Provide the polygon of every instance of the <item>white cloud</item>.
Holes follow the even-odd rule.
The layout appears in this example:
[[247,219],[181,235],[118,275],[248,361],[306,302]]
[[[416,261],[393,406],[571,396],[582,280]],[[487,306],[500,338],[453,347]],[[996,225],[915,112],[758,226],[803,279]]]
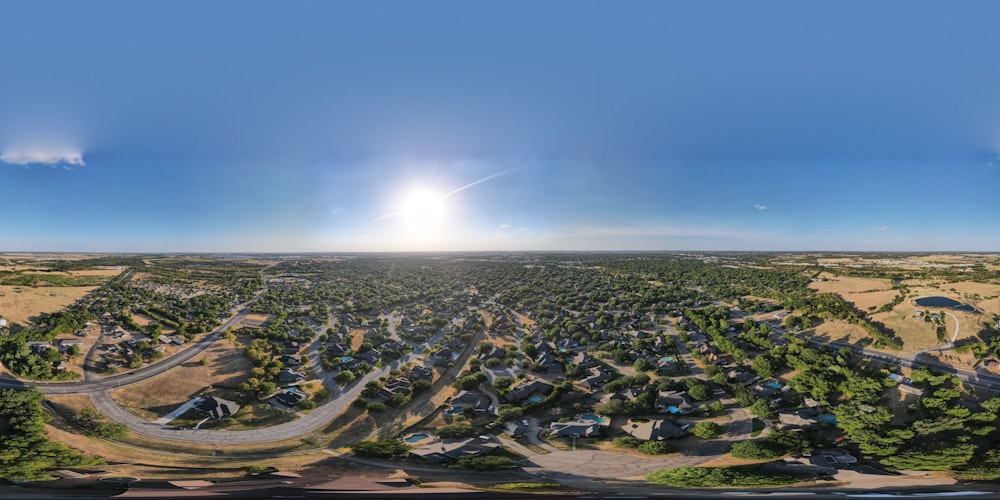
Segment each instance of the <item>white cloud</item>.
[[816,229],[815,232],[820,233],[830,233],[831,231],[831,229],[827,228],[824,228],[820,229]]
[[889,231],[891,230],[891,226],[885,225],[880,226],[872,227],[871,230],[874,231],[882,232]]
[[74,151],[48,151],[42,150],[20,151],[4,151],[0,156],[0,161],[7,164],[24,166],[34,164],[38,164],[54,166],[58,165],[73,166],[84,166],[85,164],[81,153]]
[[510,224],[502,224],[498,227],[503,230],[508,230],[513,228],[514,226]]
[[756,210],[761,211],[767,210],[771,207],[765,205],[759,204],[755,204],[754,207]]

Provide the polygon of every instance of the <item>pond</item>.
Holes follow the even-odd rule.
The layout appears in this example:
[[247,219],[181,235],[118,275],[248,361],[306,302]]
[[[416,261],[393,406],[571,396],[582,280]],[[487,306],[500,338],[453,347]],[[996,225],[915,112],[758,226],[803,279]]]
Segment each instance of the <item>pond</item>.
[[926,297],[915,300],[917,305],[927,307],[936,307],[947,308],[960,311],[975,312],[975,308],[970,305],[961,303],[950,298],[939,296],[935,296],[931,297]]

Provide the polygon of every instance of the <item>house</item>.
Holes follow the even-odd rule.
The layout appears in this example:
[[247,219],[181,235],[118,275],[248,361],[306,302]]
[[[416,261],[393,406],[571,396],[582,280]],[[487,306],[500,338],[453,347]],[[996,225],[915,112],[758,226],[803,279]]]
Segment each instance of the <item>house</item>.
[[596,366],[599,364],[598,361],[589,354],[585,352],[580,352],[575,355],[572,359],[572,363],[578,366],[583,369],[588,369]]
[[654,405],[657,410],[662,413],[682,414],[691,411],[693,407],[686,393],[679,391],[658,391]]
[[341,357],[347,354],[349,350],[349,347],[339,344],[330,344],[326,347],[326,351],[331,355],[337,357]]
[[296,383],[303,380],[304,376],[297,371],[290,368],[283,368],[278,374],[277,379],[279,383],[287,385]]
[[590,370],[590,375],[582,381],[589,387],[591,391],[595,391],[599,390],[608,382],[612,379],[611,373],[599,368],[594,368]]
[[685,431],[671,422],[663,419],[643,419],[638,421],[630,419],[623,427],[623,430],[633,437],[647,441],[659,441],[668,439],[681,437],[685,435]]
[[454,461],[466,457],[478,456],[492,452],[500,445],[496,442],[478,438],[468,439],[448,439],[415,448],[410,451],[410,455],[440,463]]
[[414,380],[424,380],[431,381],[433,377],[433,370],[429,368],[421,366],[418,366],[413,368],[410,372],[409,377]]
[[235,402],[211,396],[206,396],[195,405],[195,409],[208,417],[215,419],[225,418],[233,416],[241,407]]
[[83,341],[79,339],[62,339],[58,341],[58,347],[61,352],[65,352],[73,346],[82,347]]
[[548,372],[558,363],[554,355],[550,352],[539,352],[534,360],[537,365],[538,370],[542,372]]
[[530,430],[530,427],[523,425],[521,420],[514,420],[512,421],[505,422],[503,427],[505,432],[512,437],[517,437],[526,436]]
[[632,388],[628,387],[621,389],[609,397],[607,399],[612,400],[618,399],[626,401],[635,401],[638,397],[644,393],[644,391]]
[[600,427],[598,423],[592,420],[575,420],[568,422],[551,422],[549,429],[550,435],[557,437],[591,437],[600,434]]
[[778,412],[779,425],[779,429],[794,428],[805,428],[818,425],[821,419],[819,419],[821,412],[819,408],[806,408],[794,410]]
[[409,379],[405,377],[398,377],[389,381],[382,386],[377,395],[387,400],[399,394],[409,394],[412,390],[412,385]]
[[277,402],[287,407],[293,407],[300,401],[308,397],[305,393],[296,389],[294,390],[289,390],[283,391],[273,398]]
[[276,359],[285,366],[297,366],[301,364],[299,358],[289,355],[282,355]]
[[449,348],[445,347],[431,354],[429,359],[433,365],[447,365],[453,362],[458,357],[458,353]]
[[30,351],[37,354],[44,354],[51,346],[50,342],[46,341],[27,341],[26,344]]
[[537,379],[517,386],[504,396],[506,400],[513,403],[522,403],[530,400],[532,396],[539,398],[543,398],[549,395],[554,389],[553,385]]
[[299,350],[301,346],[299,342],[290,340],[286,341],[282,344],[282,354],[296,354]]
[[371,365],[376,364],[383,354],[379,351],[371,348],[371,350],[358,354],[357,358]]
[[464,410],[465,407],[472,407],[475,412],[485,412],[492,409],[492,402],[489,397],[482,393],[477,391],[468,391],[462,390],[451,399],[450,403],[453,408],[460,408]]

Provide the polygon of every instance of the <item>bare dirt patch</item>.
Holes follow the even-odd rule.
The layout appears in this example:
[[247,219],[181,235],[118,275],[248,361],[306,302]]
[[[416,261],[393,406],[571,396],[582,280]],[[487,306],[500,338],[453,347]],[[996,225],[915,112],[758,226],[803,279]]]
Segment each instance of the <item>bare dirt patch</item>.
[[[166,415],[178,406],[214,385],[235,388],[247,377],[252,365],[242,352],[227,340],[221,339],[195,359],[180,366],[164,374],[140,383],[112,391],[112,396],[118,403],[131,412],[141,417],[152,420]],[[201,364],[200,359],[207,359],[207,364]]]
[[0,316],[18,324],[25,324],[42,313],[50,313],[62,310],[96,289],[98,287],[27,287],[2,285],[0,289]]

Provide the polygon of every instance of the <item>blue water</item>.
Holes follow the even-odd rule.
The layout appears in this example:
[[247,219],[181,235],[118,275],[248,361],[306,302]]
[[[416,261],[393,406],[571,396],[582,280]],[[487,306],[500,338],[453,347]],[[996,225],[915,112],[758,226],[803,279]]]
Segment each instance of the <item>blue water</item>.
[[947,297],[935,296],[931,297],[926,297],[915,300],[917,305],[929,307],[939,307],[962,311],[974,312],[975,308],[967,304],[963,304]]
[[683,413],[683,410],[682,410],[672,405],[667,407],[667,411],[670,413],[675,414]]
[[404,439],[405,442],[412,443],[416,442],[421,441],[429,437],[429,435],[424,433],[420,433],[418,434],[413,434],[410,436]]
[[525,401],[528,403],[535,403],[544,400],[544,396],[535,395],[530,397]]
[[446,414],[452,415],[459,414],[463,412],[463,408],[461,407],[452,407],[445,411]]
[[668,362],[673,360],[673,357],[669,356],[667,356],[660,358],[660,361],[663,362]]
[[781,385],[774,381],[768,381],[763,383],[764,386],[769,388],[776,389],[781,389]]
[[586,414],[582,414],[577,417],[584,420],[590,420],[595,422],[599,424],[605,424],[607,421],[607,419],[598,415],[591,413]]
[[458,358],[461,354],[460,352],[453,352],[452,355],[453,360],[457,360]]
[[350,361],[354,359],[352,356],[343,356],[342,358],[341,356],[341,361],[344,362]]
[[837,422],[836,416],[832,414],[823,414],[818,417],[821,422],[827,423],[836,426]]

